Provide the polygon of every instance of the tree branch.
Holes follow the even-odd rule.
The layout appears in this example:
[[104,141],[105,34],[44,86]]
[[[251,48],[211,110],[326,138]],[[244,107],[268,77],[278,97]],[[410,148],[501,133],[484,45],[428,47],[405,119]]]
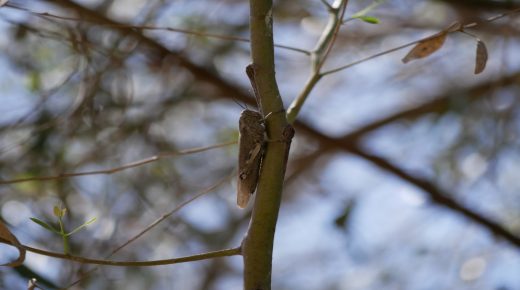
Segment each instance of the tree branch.
[[457,98],[459,100],[463,97],[456,92],[464,92],[464,95],[468,97],[465,99],[469,102],[488,96],[489,95],[481,93],[499,86],[505,86],[514,84],[520,82],[520,71],[500,77],[494,80],[476,85],[472,87],[461,89],[450,89],[446,92],[435,97],[430,101],[419,105],[413,108],[403,110],[380,119],[373,121],[368,124],[361,127],[338,138],[344,142],[352,142],[360,139],[369,133],[381,128],[396,121],[420,117],[430,113],[442,113],[448,111],[453,103],[453,98]]
[[[244,260],[244,290],[271,290],[272,254],[274,236],[281,200],[287,157],[290,145],[290,141],[294,132],[292,128],[287,122],[286,116],[275,78],[273,39],[272,0],[250,0],[250,20],[252,65],[259,106],[266,119],[266,132],[269,140],[279,140],[283,142],[268,142],[264,155],[250,225],[242,243],[242,253]],[[293,133],[287,135],[287,131]]]
[[240,247],[210,252],[194,255],[169,259],[145,261],[122,261],[104,260],[87,258],[79,256],[75,256],[54,252],[44,250],[31,247],[24,245],[20,245],[19,247],[27,251],[39,254],[60,259],[67,260],[84,264],[106,265],[111,266],[121,266],[126,267],[130,266],[139,267],[143,267],[167,265],[211,259],[221,257],[239,255],[241,250]]
[[383,158],[376,155],[368,153],[359,147],[356,142],[349,140],[337,139],[331,138],[305,125],[301,124],[298,129],[319,140],[324,144],[332,148],[354,154],[363,158],[380,168],[414,185],[425,192],[429,196],[431,201],[438,205],[448,208],[466,217],[477,224],[506,240],[512,244],[520,248],[520,237],[516,236],[499,224],[485,217],[481,214],[461,204],[451,197],[450,193],[441,189],[429,181],[412,175],[407,173],[402,169]]
[[[179,33],[223,40],[243,42],[250,42],[250,40],[246,38],[229,35],[211,33],[172,27],[164,27],[149,25],[136,25],[119,23],[121,24],[107,24],[99,23],[95,21],[91,21],[92,24],[101,25],[108,28],[123,28],[137,30],[147,30],[166,31]],[[26,12],[42,18],[51,18],[68,21],[81,22],[88,22],[84,19],[58,15],[46,12],[39,12],[33,11],[27,8],[18,6],[13,4],[8,3],[4,6],[14,9]],[[307,55],[311,54],[309,51],[299,48],[286,45],[274,44],[274,46],[283,49],[289,50]]]
[[193,148],[174,152],[164,152],[153,156],[116,167],[105,169],[80,172],[66,172],[50,176],[40,176],[6,180],[0,180],[0,185],[5,185],[33,181],[42,181],[57,180],[67,178],[91,175],[98,175],[102,174],[107,175],[113,174],[118,172],[137,167],[163,159],[168,158],[197,153],[236,144],[236,141],[231,141],[204,147]]
[[311,65],[312,67],[311,74],[303,88],[302,92],[293,100],[287,111],[287,116],[288,122],[292,124],[296,119],[307,98],[310,94],[312,90],[323,75],[320,71],[330,52],[334,44],[336,37],[341,26],[343,17],[349,0],[337,0],[331,5],[329,5],[329,19],[326,27],[323,31],[314,49],[311,54]]

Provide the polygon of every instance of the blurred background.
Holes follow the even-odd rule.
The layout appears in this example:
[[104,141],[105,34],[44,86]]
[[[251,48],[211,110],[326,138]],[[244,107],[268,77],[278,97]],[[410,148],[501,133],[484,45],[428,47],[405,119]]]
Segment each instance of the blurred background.
[[[380,20],[378,25],[356,19],[347,21],[340,29],[335,46],[323,68],[327,71],[436,33],[455,21],[479,24],[467,30],[485,43],[490,57],[483,73],[474,75],[476,38],[462,33],[449,33],[444,46],[430,57],[405,64],[401,61],[411,47],[389,53],[324,77],[313,90],[298,119],[287,173],[286,186],[275,240],[273,262],[273,289],[325,290],[342,289],[483,289],[520,290],[520,15],[514,13],[488,23],[487,18],[520,8],[520,1],[478,0],[437,1],[383,0],[367,14]],[[249,1],[225,0],[26,1],[16,0],[0,8],[0,181],[116,168],[154,155],[237,140],[238,115],[253,94],[244,70],[250,62],[249,44],[236,38],[248,38]],[[236,208],[236,177],[229,177],[237,167],[237,145],[231,145],[192,154],[175,156],[114,173],[0,185],[0,213],[3,220],[23,244],[58,252],[64,251],[61,238],[30,221],[31,216],[55,224],[54,205],[66,207],[65,225],[69,230],[96,216],[96,221],[70,238],[72,254],[102,259],[164,214],[209,188],[214,187],[110,258],[123,261],[165,259],[238,246],[248,226],[249,211]],[[152,267],[102,267],[69,289],[242,289],[242,258],[237,256],[192,263]],[[327,8],[320,0],[274,1],[274,42],[303,50],[275,48],[278,84],[286,107],[299,94],[310,73],[310,57],[304,52],[312,50],[327,22]],[[29,279],[36,277],[43,289],[67,288],[94,267],[29,253],[21,268],[0,267],[0,289],[25,289]],[[350,0],[347,7],[346,18],[374,3],[369,0]],[[1,264],[16,256],[16,251],[2,244],[0,250]],[[178,33],[175,29],[189,30],[200,34]],[[235,39],[214,38],[213,34],[228,36]]]

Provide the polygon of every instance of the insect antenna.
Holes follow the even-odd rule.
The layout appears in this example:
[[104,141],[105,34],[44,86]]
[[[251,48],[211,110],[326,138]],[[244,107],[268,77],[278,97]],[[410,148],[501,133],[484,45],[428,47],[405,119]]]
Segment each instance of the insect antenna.
[[232,97],[233,102],[234,102],[243,109],[246,110],[244,109],[248,109],[247,104],[245,106],[239,102],[239,101]]

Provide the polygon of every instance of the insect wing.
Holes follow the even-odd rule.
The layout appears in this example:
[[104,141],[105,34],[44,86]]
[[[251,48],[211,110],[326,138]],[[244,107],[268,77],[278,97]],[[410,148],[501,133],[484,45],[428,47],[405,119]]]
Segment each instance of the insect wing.
[[241,208],[246,207],[252,194],[254,194],[258,182],[258,178],[263,154],[265,135],[265,131],[263,123],[263,118],[260,113],[246,109],[241,114],[239,122],[239,155],[237,191],[237,205]]

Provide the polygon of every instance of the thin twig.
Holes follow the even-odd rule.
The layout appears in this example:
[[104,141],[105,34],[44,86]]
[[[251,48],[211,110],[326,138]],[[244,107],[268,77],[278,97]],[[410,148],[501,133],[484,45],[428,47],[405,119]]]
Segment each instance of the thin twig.
[[[110,258],[120,250],[136,240],[168,217],[177,212],[193,201],[214,190],[220,186],[226,181],[236,174],[233,172],[232,174],[220,180],[211,186],[205,189],[179,205],[172,210],[164,214],[159,218],[153,222],[140,232],[126,242],[114,249],[106,258]],[[82,274],[80,278],[68,285],[65,289],[67,289],[75,285],[84,279],[92,274],[98,268],[94,268]]]
[[327,48],[325,52],[320,56],[320,60],[316,66],[316,72],[319,73],[322,67],[329,55],[334,45],[337,38],[338,33],[341,26],[341,22],[345,14],[347,5],[348,4],[348,0],[344,0],[338,10],[336,16],[337,19],[335,25],[330,41],[327,45]]
[[321,79],[322,75],[320,71],[330,52],[334,44],[341,25],[341,20],[345,13],[348,0],[342,0],[337,7],[332,7],[329,11],[329,21],[316,45],[316,46],[311,55],[312,67],[311,75],[304,86],[303,90],[301,92],[293,101],[290,105],[287,111],[287,119],[290,125],[295,121],[307,98],[319,80]]
[[[116,24],[102,24],[92,20],[57,15],[46,12],[39,12],[33,11],[27,8],[18,6],[9,3],[4,6],[14,9],[21,10],[40,17],[47,18],[53,18],[66,21],[85,22],[93,23],[104,27],[121,28],[125,28],[137,30],[152,30],[167,31],[185,34],[218,39],[250,43],[250,39],[241,37],[226,35],[209,33],[205,32],[191,30],[171,27],[162,27],[147,25]],[[282,49],[289,50],[307,55],[311,55],[311,52],[307,50],[286,45],[274,44],[274,46]]]
[[320,0],[326,7],[328,11],[330,11],[334,10],[334,9],[331,4],[330,4],[325,0]]
[[492,16],[486,19],[486,22],[492,22],[501,18],[515,14],[520,12],[520,8],[517,8],[510,11],[494,16]]
[[126,267],[130,266],[139,267],[144,267],[166,265],[197,261],[228,256],[241,255],[241,248],[239,247],[194,255],[176,258],[146,261],[119,261],[96,259],[89,258],[78,256],[68,255],[56,252],[48,251],[24,245],[20,245],[19,247],[27,251],[46,256],[77,262],[83,264],[93,264],[98,265],[119,266]]
[[418,43],[426,39],[432,38],[429,35],[428,37],[422,38],[418,40],[413,41],[409,43],[398,46],[373,55],[367,57],[337,68],[321,73],[322,76],[324,76],[341,71],[342,70],[349,68],[367,61],[376,58],[390,53],[407,47]]
[[[419,39],[406,44],[401,45],[397,47],[386,50],[367,57],[339,67],[322,73],[322,77],[323,76],[338,72],[345,69],[349,68],[367,61],[393,52],[402,49],[433,37],[439,33],[435,33],[435,34]],[[515,9],[506,13],[503,13],[499,15],[488,18],[483,23],[487,23],[495,21],[504,17],[512,15],[520,12],[520,7],[519,9]],[[481,23],[472,22],[461,26],[461,29],[457,30],[450,31],[446,31],[446,33],[462,32],[463,33],[470,34],[462,30],[468,28],[472,28],[477,26]]]
[[57,175],[47,176],[41,176],[31,177],[0,181],[0,185],[14,184],[17,183],[33,181],[41,181],[58,180],[66,178],[90,175],[98,175],[103,174],[108,175],[116,173],[121,171],[140,166],[160,160],[165,158],[169,158],[184,155],[192,154],[236,144],[236,141],[227,142],[218,144],[205,147],[200,147],[183,150],[175,152],[169,152],[161,153],[157,155],[140,160],[125,164],[121,166],[116,167],[107,169],[87,171],[81,172],[61,173]]
[[150,224],[144,229],[126,242],[119,246],[110,253],[109,258],[116,253],[129,244],[133,242],[150,230],[169,217],[173,214],[177,212],[190,203],[204,195],[214,190],[223,184],[228,180],[235,175],[234,171],[232,174],[225,177],[220,180],[211,186],[207,188],[185,201],[180,204],[172,210],[164,214],[159,218]]

